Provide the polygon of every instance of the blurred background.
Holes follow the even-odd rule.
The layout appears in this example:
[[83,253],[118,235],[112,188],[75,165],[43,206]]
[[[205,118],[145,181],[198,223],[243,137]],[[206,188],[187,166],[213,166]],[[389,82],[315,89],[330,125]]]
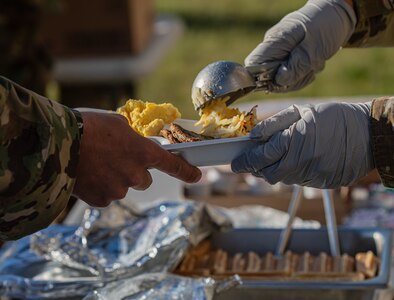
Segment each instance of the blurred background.
[[[119,0],[115,1],[41,0],[2,0],[0,4],[0,47],[4,54],[0,60],[0,73],[29,88],[71,106],[85,106],[114,109],[130,97],[160,103],[166,101],[176,105],[184,118],[197,118],[190,100],[190,88],[197,73],[209,63],[219,60],[230,60],[242,63],[248,54],[263,38],[265,32],[286,14],[302,6],[305,0],[243,0],[206,0],[194,1],[172,0]],[[250,94],[236,103],[243,103],[253,101],[280,101],[284,99],[315,99],[319,97],[342,97],[359,96],[366,101],[377,95],[393,94],[392,82],[394,69],[389,67],[394,61],[391,49],[343,49],[328,62],[324,71],[318,75],[314,83],[302,91],[279,95],[259,93]]]

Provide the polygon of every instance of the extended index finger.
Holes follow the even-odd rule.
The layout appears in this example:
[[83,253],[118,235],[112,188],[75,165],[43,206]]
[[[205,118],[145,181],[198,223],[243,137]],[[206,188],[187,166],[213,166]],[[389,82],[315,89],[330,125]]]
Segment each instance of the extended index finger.
[[231,165],[233,172],[238,173],[259,173],[263,169],[278,162],[285,155],[288,150],[291,138],[289,130],[284,130],[286,131],[276,133],[268,142],[259,145],[248,150],[233,160]]
[[288,128],[295,123],[301,118],[300,109],[297,105],[293,105],[288,108],[279,112],[276,114],[261,122],[255,126],[249,136],[254,139],[258,139],[264,142],[268,140],[275,134]]
[[173,154],[163,149],[159,145],[160,151],[156,152],[158,156],[153,162],[150,166],[168,174],[169,175],[176,178],[189,183],[194,183],[201,179],[201,171],[196,167],[190,164],[185,160],[181,157]]

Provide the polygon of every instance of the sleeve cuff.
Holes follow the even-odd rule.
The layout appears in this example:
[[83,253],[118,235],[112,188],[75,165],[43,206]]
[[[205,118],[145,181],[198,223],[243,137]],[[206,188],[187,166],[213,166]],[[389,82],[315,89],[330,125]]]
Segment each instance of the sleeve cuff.
[[394,187],[394,133],[393,129],[394,121],[394,97],[383,97],[375,99],[372,103],[370,125],[371,125],[372,145],[372,150],[376,168],[377,168],[383,184],[387,187]]

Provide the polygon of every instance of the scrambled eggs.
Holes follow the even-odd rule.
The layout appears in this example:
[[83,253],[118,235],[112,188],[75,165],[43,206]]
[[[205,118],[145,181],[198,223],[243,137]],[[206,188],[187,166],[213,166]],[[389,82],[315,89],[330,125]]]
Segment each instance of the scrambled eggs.
[[212,102],[211,104],[203,108],[201,112],[201,118],[196,124],[196,126],[202,126],[202,134],[218,138],[223,138],[243,136],[247,135],[257,123],[256,112],[256,107],[253,107],[249,113],[241,112],[236,108],[231,108],[226,106],[226,102],[229,98],[223,98]]
[[180,113],[176,107],[169,103],[158,104],[150,102],[145,102],[140,100],[136,100],[130,99],[125,104],[125,105],[117,109],[117,112],[127,118],[129,124],[135,131],[143,136],[158,136],[162,128],[167,124],[171,123],[176,119],[181,117]]

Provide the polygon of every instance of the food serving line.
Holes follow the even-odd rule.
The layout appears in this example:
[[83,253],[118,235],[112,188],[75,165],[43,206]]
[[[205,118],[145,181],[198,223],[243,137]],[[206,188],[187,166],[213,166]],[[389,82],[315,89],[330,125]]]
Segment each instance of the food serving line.
[[[376,228],[337,228],[332,196],[329,190],[322,190],[327,227],[312,228],[305,223],[304,228],[294,230],[294,222],[302,197],[302,188],[294,185],[287,218],[282,229],[274,229],[249,223],[245,228],[236,228],[228,210],[183,198],[175,192],[180,184],[156,173],[151,191],[143,192],[131,191],[124,200],[104,210],[88,208],[79,200],[66,219],[65,224],[50,228],[16,242],[5,245],[0,253],[0,294],[13,298],[42,299],[140,299],[146,297],[153,299],[170,299],[182,296],[186,299],[258,299],[270,297],[274,299],[392,299],[394,294],[392,290],[392,233],[390,229]],[[345,254],[355,257],[359,253],[372,252],[378,266],[372,276],[355,280],[346,280],[342,277],[306,278],[245,276],[234,274],[226,276],[181,276],[176,272],[191,249],[208,238],[215,252],[220,249],[232,255],[239,253],[245,255],[252,251],[259,254],[274,253],[277,258],[283,257],[288,250],[298,254],[307,252],[317,256],[322,252],[331,254],[332,259]],[[240,65],[226,62],[220,62],[208,67],[208,80],[201,72],[193,84],[196,109],[217,98],[226,99],[230,102],[254,89],[271,89],[269,81],[270,70],[257,80],[249,75]],[[235,148],[228,144],[231,139],[197,142],[162,146],[170,151],[180,153],[190,162],[200,166],[209,166],[228,163],[251,143],[247,138],[236,138]],[[230,86],[225,82],[218,83],[226,78],[223,72],[243,78],[235,81],[243,85]],[[232,218],[245,217],[245,213],[238,209],[236,214],[231,214]],[[166,199],[156,199],[171,190]],[[210,155],[201,155],[201,151],[210,151]]]
[[[156,176],[150,203],[142,192],[131,191],[120,208],[112,207],[102,210],[91,210],[84,205],[76,206],[66,219],[66,223],[82,224],[78,226],[70,225],[50,228],[4,249],[0,256],[0,293],[17,298],[44,299],[119,299],[120,291],[131,299],[140,299],[135,295],[149,293],[162,293],[157,299],[170,299],[174,294],[185,295],[186,291],[194,293],[187,299],[260,299],[267,296],[276,299],[392,299],[393,295],[390,284],[391,276],[392,231],[388,229],[376,228],[333,228],[334,233],[338,233],[338,244],[331,245],[327,228],[307,228],[290,230],[302,195],[300,187],[295,187],[289,211],[290,216],[282,229],[263,228],[258,225],[254,229],[252,222],[245,228],[233,228],[226,218],[226,212],[216,207],[206,207],[204,203],[185,200],[173,202],[166,200],[154,201],[159,195],[154,193],[159,189],[162,197],[169,190],[169,197],[179,197],[168,177],[162,178]],[[378,257],[380,264],[375,277],[357,281],[327,280],[296,280],[263,278],[259,279],[235,278],[230,275],[220,280],[210,280],[208,276],[198,280],[188,276],[172,277],[172,272],[183,260],[189,247],[209,235],[213,246],[231,253],[247,253],[251,251],[262,254],[270,252],[277,253],[289,250],[295,253],[309,252],[316,255],[322,252],[334,255],[338,245],[341,254],[346,253],[352,256],[360,252],[371,251]],[[239,208],[235,208],[238,217],[249,217]],[[143,203],[146,207],[134,206],[137,202]],[[91,296],[92,289],[99,297]],[[201,296],[196,296],[200,290],[204,291]],[[333,213],[329,218],[335,218]]]
[[[275,254],[279,257],[283,257],[287,249],[297,252],[315,250],[314,242],[319,241],[319,252],[331,253],[333,258],[341,256],[342,251],[354,255],[359,251],[373,251],[380,261],[378,274],[374,278],[370,278],[359,281],[345,281],[333,278],[327,281],[302,281],[295,282],[284,279],[279,281],[259,280],[252,281],[246,280],[239,290],[222,294],[219,299],[238,299],[242,297],[260,296],[270,294],[276,299],[305,299],[311,297],[322,299],[342,298],[347,299],[377,299],[381,295],[391,294],[391,292],[379,293],[379,289],[388,288],[391,269],[392,233],[387,229],[362,229],[350,230],[351,235],[346,237],[346,228],[338,231],[332,197],[330,190],[322,190],[323,200],[327,227],[319,232],[321,236],[313,238],[313,231],[296,232],[292,234],[293,222],[302,197],[302,187],[294,186],[288,212],[289,218],[284,229],[276,233],[275,239],[268,242],[268,248],[276,244]],[[272,82],[273,66],[268,64],[262,67],[256,72],[239,64],[226,61],[219,61],[209,65],[198,74],[192,86],[192,99],[196,110],[200,110],[214,101],[226,101],[227,106],[244,95],[256,90],[270,92],[275,88]],[[210,154],[198,155],[199,145],[189,148],[182,146],[167,146],[167,150],[179,152],[189,161],[198,165],[210,165],[212,161],[199,161],[198,157],[208,157],[221,163],[228,163],[240,153],[251,146],[249,140],[237,141],[238,147],[229,147],[224,143],[221,150],[220,145],[209,145],[212,149]],[[231,233],[219,233],[219,238],[216,236],[212,237],[218,248],[230,248],[230,252],[237,252],[232,248],[240,247],[235,245],[249,245],[240,252],[245,253],[256,247],[251,241],[262,240],[269,241],[264,235],[264,231],[240,232],[235,231]],[[232,151],[231,157],[215,157],[215,153],[228,153]],[[259,247],[255,250],[259,253],[266,253],[273,250]],[[324,242],[324,248],[322,234],[327,235],[328,243]],[[294,239],[302,241],[301,245],[295,244]],[[293,234],[293,243],[288,243]],[[257,77],[252,74],[259,73]],[[349,240],[351,245],[349,249]]]

